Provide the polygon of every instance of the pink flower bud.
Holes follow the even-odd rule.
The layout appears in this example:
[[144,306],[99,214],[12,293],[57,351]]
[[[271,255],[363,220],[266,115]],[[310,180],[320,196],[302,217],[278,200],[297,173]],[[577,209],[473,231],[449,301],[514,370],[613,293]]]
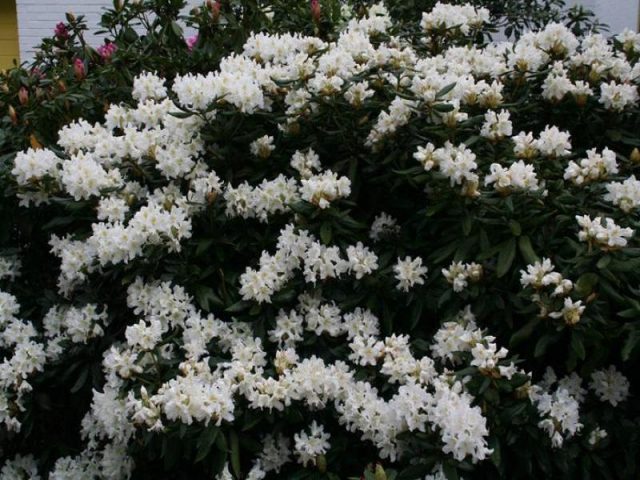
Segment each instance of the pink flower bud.
[[185,39],[186,44],[189,51],[192,51],[198,41],[199,37],[197,33],[194,35],[189,37]]
[[69,35],[68,30],[66,26],[63,22],[58,22],[60,23],[57,23],[54,30],[54,34],[58,39],[63,40],[68,39]]
[[19,101],[21,105],[24,105],[28,103],[29,97],[29,92],[24,86],[19,89],[18,96]]
[[77,80],[81,80],[85,78],[86,74],[84,63],[82,59],[78,58],[77,57],[74,61],[73,66],[75,76]]
[[207,6],[209,9],[211,13],[213,22],[216,23],[218,22],[221,8],[221,3],[219,0],[213,1],[211,0],[207,0]]
[[311,6],[310,6],[312,18],[314,22],[318,23],[320,21],[321,13],[321,9],[320,5],[319,0],[311,0]]
[[97,50],[98,53],[105,62],[106,62],[110,61],[113,55],[117,49],[117,45],[114,43],[108,43],[100,46]]

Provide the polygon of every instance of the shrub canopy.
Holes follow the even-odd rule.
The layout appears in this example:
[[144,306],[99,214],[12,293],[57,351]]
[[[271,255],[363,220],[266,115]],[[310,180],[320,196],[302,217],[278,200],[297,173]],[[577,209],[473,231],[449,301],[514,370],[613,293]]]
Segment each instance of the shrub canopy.
[[[486,43],[493,11],[477,6],[440,4],[412,17],[393,4],[361,5],[352,18],[312,1],[312,32],[287,34],[275,11],[273,33],[253,33],[219,59],[199,38],[174,61],[161,61],[162,38],[184,41],[177,29],[152,43],[159,68],[137,75],[131,90],[107,82],[122,48],[105,45],[100,53],[103,75],[88,83],[88,59],[66,65],[90,99],[112,99],[44,140],[27,134],[32,147],[6,155],[0,294],[0,436],[6,459],[0,478],[361,478],[630,478],[637,473],[639,417],[632,375],[640,350],[640,246],[638,240],[640,197],[639,34],[627,31],[609,39],[598,33],[579,35],[557,22],[508,42]],[[198,54],[217,65],[213,71],[188,67]],[[211,2],[198,13],[211,17],[222,4]],[[28,131],[14,108],[7,121]],[[113,35],[146,42],[125,29]],[[172,16],[181,2],[162,2]],[[335,19],[330,31],[320,28],[325,18]]]

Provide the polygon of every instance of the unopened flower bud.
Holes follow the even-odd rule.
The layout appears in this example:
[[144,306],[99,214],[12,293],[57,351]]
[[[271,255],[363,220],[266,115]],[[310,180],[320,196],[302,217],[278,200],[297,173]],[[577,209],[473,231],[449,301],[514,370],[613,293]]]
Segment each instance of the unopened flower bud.
[[588,95],[584,94],[579,94],[575,96],[575,100],[577,105],[582,108],[583,107],[586,105],[588,99]]
[[634,163],[640,163],[640,151],[637,147],[633,149],[630,156],[630,160]]
[[387,476],[385,471],[381,464],[377,464],[375,469],[375,473],[374,476],[375,480],[387,480]]
[[24,86],[19,89],[18,96],[19,101],[21,105],[25,105],[28,103],[29,99],[29,93],[27,89]]
[[207,6],[211,13],[212,19],[214,23],[217,23],[219,19],[220,14],[221,4],[219,0],[214,1],[210,0],[207,0]]
[[208,204],[211,205],[215,202],[218,196],[218,192],[214,191],[207,193],[206,197]]
[[74,61],[73,67],[74,71],[74,74],[77,80],[81,80],[85,78],[86,74],[84,63],[81,58],[76,58]]
[[66,14],[66,18],[69,23],[73,23],[77,20],[76,19],[75,15],[71,12],[67,12]]
[[9,115],[11,122],[13,125],[17,125],[18,123],[17,113],[12,105],[9,105],[8,110]]
[[313,21],[317,24],[320,20],[321,16],[321,9],[320,5],[319,0],[311,0],[311,4],[310,8]]
[[288,125],[288,133],[291,135],[295,136],[299,134],[301,129],[300,126],[301,125],[297,122],[294,122]]
[[35,150],[41,149],[44,147],[43,146],[38,140],[34,134],[31,134],[29,139],[30,141],[30,146]]
[[61,93],[65,93],[67,89],[66,86],[65,82],[63,80],[59,80],[58,83],[58,87]]

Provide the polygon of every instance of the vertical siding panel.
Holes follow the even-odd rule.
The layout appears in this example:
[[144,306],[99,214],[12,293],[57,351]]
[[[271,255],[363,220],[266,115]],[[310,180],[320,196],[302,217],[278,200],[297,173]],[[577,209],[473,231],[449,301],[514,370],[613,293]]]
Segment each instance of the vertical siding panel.
[[[28,61],[33,58],[34,49],[40,44],[43,37],[51,35],[56,23],[65,20],[65,13],[70,11],[77,15],[84,15],[88,24],[89,32],[95,31],[98,27],[103,8],[108,8],[113,5],[112,0],[16,0],[17,10],[21,58]],[[98,45],[102,43],[102,38],[92,35],[87,35],[86,40],[93,45]],[[202,4],[205,0],[187,0],[187,8]],[[7,0],[0,0],[1,4]]]

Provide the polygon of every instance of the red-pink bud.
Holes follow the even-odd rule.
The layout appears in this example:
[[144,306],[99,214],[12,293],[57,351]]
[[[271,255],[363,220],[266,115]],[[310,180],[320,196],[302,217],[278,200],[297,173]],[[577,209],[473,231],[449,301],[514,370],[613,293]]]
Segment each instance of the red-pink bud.
[[77,80],[81,80],[85,78],[86,74],[86,72],[83,60],[77,57],[74,61],[73,67],[75,76]]
[[21,105],[24,105],[28,103],[29,97],[29,93],[27,89],[24,86],[19,89],[18,96],[19,101]]
[[108,44],[104,44],[97,48],[97,51],[104,61],[106,62],[110,61],[113,55],[117,49],[117,45],[114,43],[106,43]]
[[211,0],[207,0],[207,5],[211,13],[213,22],[217,23],[219,19],[221,7],[221,3],[219,0],[213,1]]
[[54,30],[54,34],[58,39],[63,40],[68,39],[69,35],[67,27],[63,22],[58,22],[60,23],[57,23]]
[[319,0],[311,0],[311,6],[310,8],[313,21],[317,23],[320,21],[321,13],[321,9],[320,5]]
[[185,39],[186,44],[189,51],[192,51],[198,41],[199,36],[200,35],[196,34],[194,35],[189,37]]

